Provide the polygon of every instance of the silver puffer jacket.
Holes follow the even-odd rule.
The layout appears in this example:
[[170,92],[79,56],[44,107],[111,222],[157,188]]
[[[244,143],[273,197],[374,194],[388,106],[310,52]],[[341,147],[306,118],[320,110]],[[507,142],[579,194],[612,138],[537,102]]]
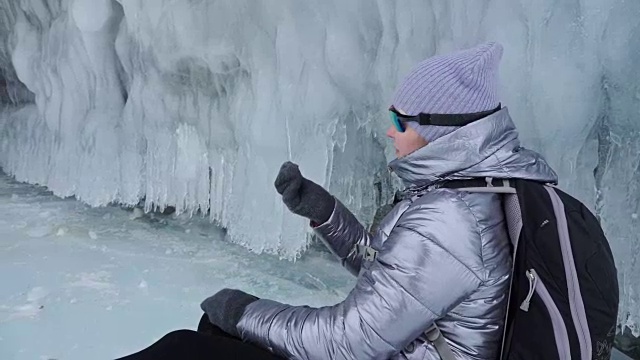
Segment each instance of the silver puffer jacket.
[[[392,161],[389,167],[408,185],[403,198],[384,219],[375,234],[370,234],[339,201],[330,219],[315,229],[348,270],[358,275],[357,284],[344,301],[333,306],[318,308],[287,305],[263,299],[248,306],[238,326],[242,338],[288,358],[305,359],[439,359],[438,353],[422,334],[436,322],[458,359],[495,359],[500,347],[511,263],[505,219],[499,195],[438,188],[437,184],[444,180],[483,177],[504,178],[520,178],[553,183],[557,181],[556,175],[541,156],[520,146],[516,129],[506,108],[486,118],[466,126],[403,158]],[[355,244],[366,245],[379,251],[374,261],[364,260],[353,251]]]

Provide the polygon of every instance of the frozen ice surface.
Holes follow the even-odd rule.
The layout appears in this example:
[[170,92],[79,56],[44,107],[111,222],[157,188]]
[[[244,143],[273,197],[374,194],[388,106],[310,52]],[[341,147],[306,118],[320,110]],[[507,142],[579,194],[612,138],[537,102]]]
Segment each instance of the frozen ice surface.
[[[203,212],[227,230],[229,240],[253,250],[290,258],[299,255],[308,245],[306,222],[287,213],[271,186],[280,164],[287,159],[300,163],[304,174],[327,187],[369,224],[377,207],[391,199],[393,180],[384,166],[391,153],[383,134],[389,120],[385,112],[397,81],[416,63],[431,55],[495,39],[506,46],[501,71],[501,94],[520,130],[525,145],[543,153],[560,175],[562,187],[583,200],[601,218],[618,263],[621,294],[620,321],[640,336],[640,121],[640,84],[637,73],[640,56],[640,1],[606,0],[475,1],[383,0],[268,1],[238,0],[198,1],[149,0],[0,0],[0,82],[8,85],[0,97],[12,100],[0,116],[0,166],[19,180],[44,185],[60,196],[74,195],[93,207],[114,202],[132,205],[144,199],[146,210],[174,206],[179,214]],[[44,227],[32,227],[29,239],[44,239],[63,231]],[[103,241],[101,232],[89,228],[83,235],[88,242]]]
[[[325,305],[340,301],[350,289],[354,279],[325,253],[311,252],[296,264],[263,255],[258,256],[221,240],[220,230],[198,221],[182,223],[174,219],[129,218],[129,211],[116,208],[91,209],[73,200],[61,200],[34,186],[17,183],[0,174],[0,311],[0,360],[56,359],[61,360],[108,360],[139,350],[173,329],[195,327],[201,313],[198,306],[200,301],[222,287],[237,287],[257,295],[295,304]],[[30,230],[44,225],[59,231],[44,237],[31,237]],[[95,241],[89,241],[87,225],[103,235]],[[616,351],[611,360],[629,359]]]
[[323,305],[336,303],[346,296],[354,280],[328,253],[312,251],[296,263],[265,255],[257,255],[242,247],[223,241],[224,233],[206,221],[179,219],[164,216],[154,219],[148,216],[130,220],[131,211],[113,207],[93,209],[74,200],[62,200],[37,187],[14,182],[0,174],[0,301],[0,360],[58,359],[63,360],[112,359],[144,348],[169,331],[181,328],[195,328],[201,314],[199,302],[223,287],[239,288],[257,295],[295,304]]

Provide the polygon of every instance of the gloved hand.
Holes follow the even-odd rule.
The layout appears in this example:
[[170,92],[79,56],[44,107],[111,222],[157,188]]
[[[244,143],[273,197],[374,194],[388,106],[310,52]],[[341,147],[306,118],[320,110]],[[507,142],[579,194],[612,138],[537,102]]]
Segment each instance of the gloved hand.
[[335,201],[334,197],[319,185],[303,177],[297,165],[291,162],[284,162],[275,181],[275,186],[279,194],[281,194],[284,203],[293,213],[307,218],[317,224],[323,224],[329,219],[334,210],[335,205]]
[[212,296],[204,300],[201,304],[201,308],[207,315],[211,323],[217,326],[225,332],[239,339],[240,335],[237,330],[237,326],[247,306],[260,299],[256,297],[239,290],[229,289],[223,289]]

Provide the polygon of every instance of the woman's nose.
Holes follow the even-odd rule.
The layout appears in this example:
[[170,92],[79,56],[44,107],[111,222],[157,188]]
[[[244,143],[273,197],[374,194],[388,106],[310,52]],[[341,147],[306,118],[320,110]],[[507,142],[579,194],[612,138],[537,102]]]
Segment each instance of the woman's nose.
[[387,131],[386,134],[386,136],[393,139],[395,135],[396,131],[394,126],[390,126]]

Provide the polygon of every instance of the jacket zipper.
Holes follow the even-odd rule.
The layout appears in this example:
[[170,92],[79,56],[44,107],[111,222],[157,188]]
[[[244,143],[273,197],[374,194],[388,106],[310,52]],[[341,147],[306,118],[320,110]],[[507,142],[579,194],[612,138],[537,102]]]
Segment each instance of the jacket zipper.
[[570,360],[571,358],[570,347],[567,329],[559,310],[545,285],[539,277],[534,269],[526,270],[526,275],[529,280],[530,290],[525,300],[520,307],[523,311],[527,312],[533,295],[535,292],[539,295],[544,304],[547,309],[552,322],[553,331],[560,360]]

